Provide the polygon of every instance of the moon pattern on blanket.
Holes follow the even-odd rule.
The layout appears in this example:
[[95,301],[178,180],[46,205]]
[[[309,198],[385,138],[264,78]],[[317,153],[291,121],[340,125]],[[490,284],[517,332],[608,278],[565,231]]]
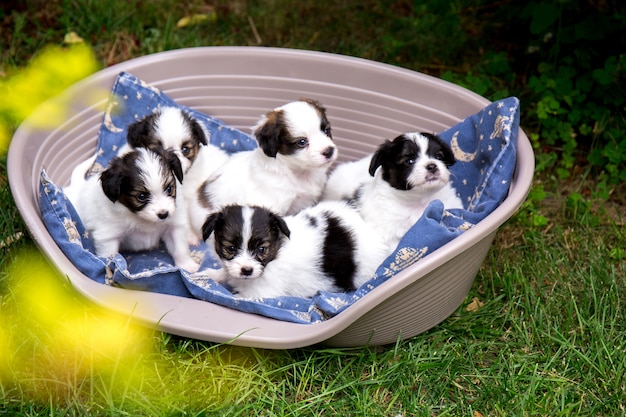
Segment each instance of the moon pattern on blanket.
[[450,145],[456,160],[463,162],[470,162],[474,160],[476,156],[478,149],[473,152],[469,153],[462,150],[458,142],[458,136],[459,132],[458,131],[453,134]]
[[110,131],[114,133],[118,133],[123,131],[123,129],[116,127],[113,122],[111,118],[111,113],[114,107],[116,107],[118,103],[114,100],[110,100],[105,111],[104,116],[104,120],[103,122],[106,128]]

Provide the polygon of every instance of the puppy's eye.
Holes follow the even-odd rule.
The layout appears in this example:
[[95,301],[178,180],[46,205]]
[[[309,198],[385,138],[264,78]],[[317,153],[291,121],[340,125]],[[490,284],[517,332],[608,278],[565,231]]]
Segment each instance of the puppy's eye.
[[229,259],[229,260],[234,258],[237,252],[237,248],[235,246],[225,242],[224,244],[223,242],[222,253],[224,258]]
[[331,136],[331,129],[330,127],[327,127],[323,128],[323,131],[325,135],[330,136]]
[[191,148],[188,146],[183,146],[181,149],[181,151],[184,156],[188,156],[191,151]]
[[296,145],[301,148],[303,148],[307,146],[308,144],[308,139],[303,137],[304,138],[298,138],[296,142]]
[[174,194],[175,188],[171,185],[165,187],[164,192],[166,195],[171,196]]
[[407,166],[411,166],[415,164],[415,160],[409,158],[404,161],[404,164]]
[[266,242],[263,243],[263,244],[256,248],[255,253],[256,251],[256,256],[258,260],[263,261],[270,255],[270,250],[269,252],[270,247],[270,243]]
[[137,194],[136,199],[139,201],[137,202],[143,203],[147,202],[151,194],[144,192]]
[[435,153],[434,157],[439,160],[443,160],[445,157],[444,153],[443,151],[439,151]]

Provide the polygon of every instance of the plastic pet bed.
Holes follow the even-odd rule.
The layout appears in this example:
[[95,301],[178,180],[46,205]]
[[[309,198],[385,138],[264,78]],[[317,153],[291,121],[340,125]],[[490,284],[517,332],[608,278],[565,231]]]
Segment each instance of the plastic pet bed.
[[[519,127],[519,102],[513,97],[493,103],[467,90],[429,76],[372,61],[324,53],[271,48],[239,47],[211,47],[178,50],[141,57],[103,70],[70,88],[59,100],[71,107],[68,118],[52,129],[40,129],[27,120],[18,128],[9,149],[8,166],[10,186],[18,207],[37,245],[82,294],[99,304],[132,317],[142,323],[173,334],[211,341],[266,348],[293,348],[319,343],[335,346],[382,345],[423,332],[445,320],[465,299],[498,229],[523,203],[532,182],[534,159],[529,140]],[[315,98],[325,105],[342,162],[370,154],[383,140],[408,131],[438,132],[452,146],[458,161],[453,170],[454,185],[464,201],[465,209],[445,211],[439,202],[433,203],[367,285],[350,294],[321,294],[311,299],[239,300],[222,287],[182,273],[159,258],[161,252],[121,255],[110,261],[96,258],[69,203],[63,198],[61,187],[67,185],[73,166],[96,153],[102,166],[124,140],[126,124],[162,105],[177,105],[193,112],[211,132],[211,141],[232,153],[256,146],[249,130],[261,114],[276,106],[301,97]],[[84,100],[98,90],[114,93],[95,103]],[[214,261],[201,255],[204,266]]]

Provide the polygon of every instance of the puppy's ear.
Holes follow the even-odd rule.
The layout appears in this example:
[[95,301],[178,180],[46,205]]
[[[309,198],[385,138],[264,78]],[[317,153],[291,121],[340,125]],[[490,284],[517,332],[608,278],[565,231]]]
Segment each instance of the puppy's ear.
[[202,238],[206,241],[214,231],[217,222],[221,217],[221,212],[217,212],[208,216],[204,223],[203,223],[201,231],[202,231]]
[[198,121],[189,114],[185,113],[185,116],[189,123],[190,127],[191,133],[194,139],[199,143],[206,145],[208,144],[208,139],[207,134]]
[[109,165],[101,174],[99,179],[104,193],[110,201],[115,202],[119,199],[121,191],[121,186],[125,176],[123,168],[124,165],[121,159],[116,157],[117,158],[112,159]]
[[268,157],[276,157],[279,149],[279,140],[281,132],[281,124],[279,121],[280,115],[283,112],[277,111],[272,111],[268,113],[257,127],[254,133],[259,146]]
[[183,180],[183,171],[182,166],[179,159],[173,152],[169,151],[164,151],[164,157],[170,169],[181,184],[182,184]]
[[149,138],[151,130],[153,127],[154,120],[155,118],[155,114],[152,114],[144,118],[129,125],[127,135],[127,141],[131,147],[143,147],[147,148],[150,143]]
[[288,238],[290,238],[290,230],[287,225],[283,218],[280,216],[272,213],[271,215],[272,223],[273,221],[273,226],[276,228]]
[[421,134],[429,139],[429,141],[434,141],[439,146],[440,150],[443,154],[442,162],[448,167],[449,167],[455,164],[456,160],[452,151],[449,145],[440,138],[439,136],[425,132],[421,132]]
[[379,167],[383,164],[387,157],[389,150],[392,146],[392,142],[386,139],[378,148],[371,158],[369,168],[369,174],[373,177],[378,167]]

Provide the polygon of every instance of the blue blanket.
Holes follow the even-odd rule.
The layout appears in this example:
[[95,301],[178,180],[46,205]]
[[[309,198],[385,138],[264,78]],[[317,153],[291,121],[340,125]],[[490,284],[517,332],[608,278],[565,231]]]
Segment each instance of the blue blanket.
[[[185,297],[193,297],[239,310],[297,323],[315,323],[335,316],[380,284],[469,229],[499,206],[507,195],[516,162],[517,135],[519,123],[519,100],[513,96],[490,104],[479,112],[440,134],[443,140],[450,144],[458,161],[451,169],[454,186],[463,200],[465,209],[444,210],[442,202],[434,201],[429,205],[424,214],[402,239],[397,248],[380,266],[370,281],[355,291],[344,293],[321,293],[310,299],[291,297],[281,297],[269,299],[244,299],[234,297],[227,287],[210,280],[194,277],[174,266],[173,261],[163,246],[155,250],[118,254],[108,259],[95,256],[94,245],[71,204],[59,186],[55,185],[42,168],[40,183],[39,204],[43,220],[52,236],[65,254],[83,274],[104,285],[113,285],[128,289],[157,292]],[[253,138],[215,118],[178,104],[163,92],[128,73],[121,73],[115,82],[99,133],[95,171],[102,169],[126,141],[126,129],[129,124],[149,114],[161,106],[178,106],[192,113],[211,133],[210,141],[230,153],[251,149],[257,146]],[[218,267],[217,259],[212,259],[204,242],[192,248],[192,256],[202,261],[202,267]]]

